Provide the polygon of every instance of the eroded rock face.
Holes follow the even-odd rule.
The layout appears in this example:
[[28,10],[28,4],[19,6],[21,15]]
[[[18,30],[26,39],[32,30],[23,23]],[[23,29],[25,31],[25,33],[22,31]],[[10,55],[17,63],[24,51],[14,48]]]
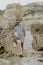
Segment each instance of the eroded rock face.
[[14,39],[14,34],[13,29],[8,29],[10,28],[6,29],[3,29],[3,30],[0,35],[1,35],[0,38],[0,56],[1,58],[5,58],[14,56],[18,55],[22,53],[21,46],[19,44],[15,46],[13,45],[15,44]]
[[33,40],[32,45],[33,49],[41,51],[39,50],[43,49],[43,22],[42,24],[40,23],[35,23],[37,24],[32,24],[31,26],[31,30],[33,38]]

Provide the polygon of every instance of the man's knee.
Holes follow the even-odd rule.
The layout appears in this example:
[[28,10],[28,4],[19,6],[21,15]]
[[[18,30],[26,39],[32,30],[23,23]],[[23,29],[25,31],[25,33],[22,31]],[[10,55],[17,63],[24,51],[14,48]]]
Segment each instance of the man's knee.
[[17,45],[17,40],[18,39],[14,38],[14,41]]

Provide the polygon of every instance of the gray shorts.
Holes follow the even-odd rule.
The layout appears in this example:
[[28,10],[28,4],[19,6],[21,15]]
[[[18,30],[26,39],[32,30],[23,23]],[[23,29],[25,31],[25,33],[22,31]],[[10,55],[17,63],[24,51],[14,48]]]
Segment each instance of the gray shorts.
[[24,44],[24,37],[19,37],[22,43],[23,42]]

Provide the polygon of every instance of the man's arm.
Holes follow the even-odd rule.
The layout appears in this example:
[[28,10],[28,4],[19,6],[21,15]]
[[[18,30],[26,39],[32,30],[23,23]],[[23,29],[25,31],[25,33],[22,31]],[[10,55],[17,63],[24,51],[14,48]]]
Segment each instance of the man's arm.
[[26,35],[26,31],[24,26],[22,26],[22,27],[24,34],[24,38]]
[[23,30],[24,34],[24,38],[26,35],[26,30]]

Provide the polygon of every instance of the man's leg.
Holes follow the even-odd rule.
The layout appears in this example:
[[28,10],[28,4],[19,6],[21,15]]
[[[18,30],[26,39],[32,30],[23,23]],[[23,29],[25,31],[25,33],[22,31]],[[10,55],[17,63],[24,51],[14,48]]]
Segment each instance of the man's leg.
[[21,42],[21,47],[23,52],[23,47],[24,49],[23,44],[25,43]]
[[17,45],[17,40],[18,39],[14,38],[14,41]]

